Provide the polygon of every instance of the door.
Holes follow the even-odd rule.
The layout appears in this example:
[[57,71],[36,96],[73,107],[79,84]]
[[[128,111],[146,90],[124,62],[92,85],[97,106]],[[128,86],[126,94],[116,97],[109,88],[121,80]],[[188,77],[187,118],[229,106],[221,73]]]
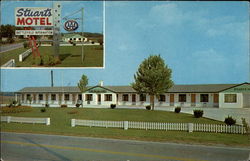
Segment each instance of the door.
[[101,94],[98,94],[98,103],[100,106],[101,102]]
[[135,105],[136,103],[136,94],[132,94],[132,104]]
[[191,94],[191,106],[196,106],[196,95],[195,94]]
[[174,106],[174,94],[170,94],[170,106]]
[[219,105],[219,95],[218,94],[214,94],[213,103],[214,101],[214,107],[218,107]]

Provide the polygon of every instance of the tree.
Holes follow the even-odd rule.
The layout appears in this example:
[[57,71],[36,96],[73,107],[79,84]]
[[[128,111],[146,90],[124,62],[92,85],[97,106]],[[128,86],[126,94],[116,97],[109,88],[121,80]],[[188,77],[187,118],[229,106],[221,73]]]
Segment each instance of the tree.
[[172,87],[173,83],[171,79],[172,70],[166,65],[164,61],[161,57],[160,55],[151,55],[141,63],[138,69],[138,70],[134,76],[135,82],[132,83],[132,88],[136,90],[139,94],[146,93],[150,95],[150,102],[152,109],[153,111],[154,109],[154,100],[155,96],[159,97],[159,95],[165,93],[168,89]]
[[[81,78],[78,83],[78,87],[80,90],[82,94],[87,88],[86,86],[88,85],[88,80],[87,76],[83,74]],[[77,105],[79,103],[80,104],[82,104],[83,107],[83,105],[82,102],[80,103],[79,102],[78,100],[77,103],[78,101]]]

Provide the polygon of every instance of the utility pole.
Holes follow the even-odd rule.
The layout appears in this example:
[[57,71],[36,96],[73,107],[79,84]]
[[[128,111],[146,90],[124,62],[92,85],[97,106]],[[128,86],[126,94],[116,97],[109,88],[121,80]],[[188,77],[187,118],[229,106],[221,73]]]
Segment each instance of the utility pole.
[[84,60],[84,28],[83,24],[84,12],[84,8],[81,8],[82,16],[81,21],[82,19],[81,23],[82,27],[82,36],[83,40],[82,41],[82,46],[81,44],[82,48],[81,46],[82,56],[82,64]]
[[53,5],[53,25],[54,23],[53,32],[53,41],[54,51],[54,55],[57,61],[59,61],[59,51],[61,35],[60,31],[61,17],[61,3],[59,2],[54,2]]

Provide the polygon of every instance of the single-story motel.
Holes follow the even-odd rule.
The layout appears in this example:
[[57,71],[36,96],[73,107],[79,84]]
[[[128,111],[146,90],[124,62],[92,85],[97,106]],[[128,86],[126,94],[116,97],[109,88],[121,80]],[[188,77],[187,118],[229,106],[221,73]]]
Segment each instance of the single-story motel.
[[[40,107],[48,103],[50,107],[59,107],[65,103],[68,107],[76,107],[76,103],[81,103],[86,106],[91,105],[95,105],[96,106],[100,105],[109,107],[111,103],[112,104],[120,105],[125,106],[145,106],[150,104],[150,96],[146,94],[139,94],[130,86],[103,86],[102,83],[100,85],[89,87],[88,86],[85,92],[81,93],[78,87],[26,87],[22,89],[15,93],[16,99],[19,102],[24,105],[29,105]],[[243,83],[241,84],[215,84],[193,85],[175,85],[169,89],[166,93],[154,98],[155,100],[155,106],[161,106],[165,107],[169,106],[174,107],[178,106],[185,107],[206,107],[229,108],[250,108],[250,83]]]

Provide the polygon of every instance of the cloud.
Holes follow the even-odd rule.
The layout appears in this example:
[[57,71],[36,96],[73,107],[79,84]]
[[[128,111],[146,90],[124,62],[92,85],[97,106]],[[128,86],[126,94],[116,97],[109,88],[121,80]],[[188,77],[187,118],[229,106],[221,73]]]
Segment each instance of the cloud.
[[149,17],[152,19],[153,19],[159,23],[162,23],[168,25],[174,24],[175,25],[181,24],[188,19],[187,15],[176,5],[178,4],[172,3],[165,3],[167,4],[157,5],[152,7],[149,13]]
[[122,7],[129,6],[131,2],[125,1],[106,1],[105,3],[105,7]]

